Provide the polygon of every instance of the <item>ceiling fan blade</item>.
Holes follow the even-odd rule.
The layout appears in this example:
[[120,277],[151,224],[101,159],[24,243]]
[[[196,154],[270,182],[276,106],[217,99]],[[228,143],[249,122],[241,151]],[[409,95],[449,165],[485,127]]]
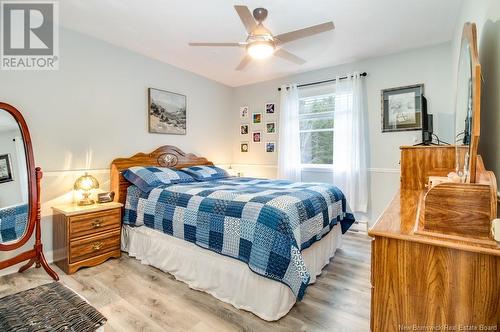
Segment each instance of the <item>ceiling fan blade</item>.
[[249,55],[245,55],[239,64],[235,69],[236,71],[240,71],[244,69],[248,64],[251,60],[251,57]]
[[234,7],[240,18],[248,33],[251,34],[256,27],[256,22],[248,7],[247,6],[239,5],[235,5]]
[[275,40],[276,38],[280,44],[281,44],[307,37],[334,29],[335,27],[332,21],[313,26],[278,35],[274,36]]
[[275,51],[274,54],[276,56],[295,63],[301,65],[305,63],[306,61],[303,59],[281,48]]
[[241,46],[240,43],[213,43],[207,42],[209,43],[199,42],[195,42],[193,43],[189,43],[189,46],[213,46],[232,47],[237,47]]

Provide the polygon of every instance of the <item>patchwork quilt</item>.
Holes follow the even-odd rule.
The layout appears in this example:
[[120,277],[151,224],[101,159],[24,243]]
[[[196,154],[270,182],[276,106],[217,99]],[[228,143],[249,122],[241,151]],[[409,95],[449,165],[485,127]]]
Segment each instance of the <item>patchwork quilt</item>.
[[23,204],[21,205],[13,206],[0,209],[0,243],[15,240],[22,236],[24,234],[26,227],[28,215],[28,204]]
[[283,283],[289,286],[298,300],[301,300],[309,283],[310,277],[300,252],[320,239],[332,229],[337,223],[341,224],[342,232],[346,232],[355,220],[342,193],[336,186],[317,183],[301,183],[277,180],[246,178],[227,178],[209,181],[159,186],[148,193],[143,192],[136,186],[129,186],[125,208],[124,223],[136,226],[146,226],[188,241],[210,250],[245,262],[251,270],[260,275]]

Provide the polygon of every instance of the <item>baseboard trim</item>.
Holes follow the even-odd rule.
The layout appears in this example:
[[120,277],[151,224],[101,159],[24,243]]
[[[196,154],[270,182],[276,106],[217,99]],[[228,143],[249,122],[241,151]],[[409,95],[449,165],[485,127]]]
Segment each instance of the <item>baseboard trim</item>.
[[399,174],[400,173],[400,169],[386,168],[369,168],[368,170],[369,172],[380,173],[395,173]]
[[350,228],[351,231],[367,233],[369,224],[367,220],[361,219],[357,219]]

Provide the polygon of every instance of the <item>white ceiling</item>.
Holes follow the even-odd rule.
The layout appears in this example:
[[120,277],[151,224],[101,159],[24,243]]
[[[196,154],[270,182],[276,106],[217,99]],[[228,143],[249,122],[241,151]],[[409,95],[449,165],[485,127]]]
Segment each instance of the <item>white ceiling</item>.
[[[60,21],[63,26],[193,72],[231,86],[237,86],[266,80],[328,66],[340,64],[443,42],[451,39],[462,1],[458,0],[262,0],[150,0],[146,1],[132,0],[60,0]],[[333,20],[336,30],[286,44],[286,49],[308,61],[301,66],[274,57],[260,62],[253,61],[242,73],[234,70],[244,53],[244,49],[234,48],[189,47],[187,42],[237,42],[246,40],[246,31],[233,8],[235,4],[247,5],[252,10],[257,7],[266,7],[270,12],[265,24],[274,35]]]

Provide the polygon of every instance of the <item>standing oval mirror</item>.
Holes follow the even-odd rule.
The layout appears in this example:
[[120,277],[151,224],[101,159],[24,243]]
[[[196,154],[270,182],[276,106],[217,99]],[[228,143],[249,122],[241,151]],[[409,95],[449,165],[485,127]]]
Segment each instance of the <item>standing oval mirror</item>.
[[18,122],[10,112],[4,109],[0,109],[0,243],[5,244],[21,239],[28,229],[30,208],[29,205],[29,191],[27,157],[23,135],[21,128]]
[[35,168],[30,135],[27,124],[19,111],[14,107],[8,104],[0,102],[0,251],[11,251],[22,247],[32,236],[35,231],[35,236],[33,248],[5,260],[0,260],[0,270],[24,262],[29,261],[20,267],[19,272],[23,272],[32,266],[41,267],[55,280],[59,279],[57,274],[50,268],[43,254],[43,245],[41,239],[40,212],[40,205],[39,196],[42,173],[40,168]]
[[481,72],[480,65],[478,59],[476,28],[475,24],[471,23],[465,23],[463,31],[458,68],[457,79],[455,131],[456,159],[456,172],[460,177],[462,182],[469,182],[474,183],[476,175],[476,164],[480,125],[479,121],[480,113],[480,104]]

